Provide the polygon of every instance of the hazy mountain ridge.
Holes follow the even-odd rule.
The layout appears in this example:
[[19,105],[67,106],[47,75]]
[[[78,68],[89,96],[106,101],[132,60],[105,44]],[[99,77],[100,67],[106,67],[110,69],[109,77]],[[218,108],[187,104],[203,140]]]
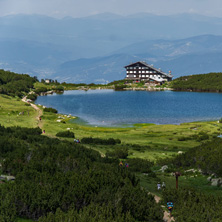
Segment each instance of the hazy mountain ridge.
[[[161,67],[163,71],[168,72],[170,69],[176,77],[190,72],[190,68],[185,64],[189,63],[193,64],[192,73],[201,73],[205,64],[209,64],[204,70],[214,71],[216,70],[221,71],[220,64],[213,64],[213,62],[219,63],[218,58],[222,52],[222,36],[215,35],[222,35],[222,19],[191,14],[185,14],[169,16],[160,16],[144,13],[127,16],[121,16],[110,13],[104,13],[83,18],[76,18],[68,17],[61,19],[57,19],[45,16],[37,15],[20,15],[0,17],[0,48],[1,52],[0,59],[1,68],[9,69],[17,72],[28,73],[39,76],[39,78],[56,77],[60,80],[92,82],[97,80],[110,81],[123,78],[125,74],[123,67],[131,62],[138,60],[144,60],[158,68]],[[209,58],[209,53],[214,57]],[[206,61],[212,60],[212,64]],[[196,59],[196,61],[191,60],[191,58]],[[186,67],[182,69],[179,67]]]
[[[65,73],[69,76],[68,80],[70,81],[78,74],[81,78],[81,82],[92,82],[96,79],[104,79],[110,81],[117,79],[121,79],[125,77],[125,71],[124,66],[132,62],[140,60],[146,61],[147,63],[152,64],[157,68],[161,68],[165,72],[171,71],[175,78],[184,75],[196,74],[214,72],[221,72],[222,68],[221,60],[222,58],[222,36],[204,35],[181,40],[157,40],[148,41],[131,45],[120,50],[109,56],[77,60],[67,62],[61,65],[59,69],[59,73]],[[79,81],[78,77],[75,81]]]

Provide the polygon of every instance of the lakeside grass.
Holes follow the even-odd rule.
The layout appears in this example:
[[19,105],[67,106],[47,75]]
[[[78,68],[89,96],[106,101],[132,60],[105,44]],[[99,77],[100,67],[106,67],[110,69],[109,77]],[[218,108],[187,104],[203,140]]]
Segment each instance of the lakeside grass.
[[[97,137],[105,139],[109,138],[120,139],[123,144],[115,146],[125,146],[129,148],[129,158],[136,158],[136,157],[155,161],[161,158],[171,157],[177,154],[179,150],[184,152],[191,148],[199,145],[201,143],[191,137],[201,132],[207,133],[212,139],[212,136],[220,133],[221,124],[216,121],[206,122],[185,123],[178,125],[168,125],[142,124],[135,124],[131,127],[101,127],[85,125],[81,125],[73,122],[74,117],[69,117],[65,115],[43,112],[41,124],[42,126],[42,130],[45,130],[47,136],[54,137],[59,132],[69,130],[75,134],[75,137],[81,140],[84,137]],[[3,95],[0,95],[1,104],[0,111],[0,124],[7,126],[36,127],[38,126],[38,120],[35,118],[38,116],[38,112],[20,100],[18,99]],[[106,152],[114,149],[114,146],[95,145],[97,146],[87,145],[87,147],[97,150],[104,156]],[[134,144],[146,147],[145,148],[137,149],[130,146]],[[189,139],[181,142],[180,140],[181,136]],[[19,115],[20,111],[24,113],[23,115]],[[38,106],[39,108],[43,110],[42,106]],[[62,122],[58,122],[58,120],[62,120]],[[72,141],[72,139],[68,139],[67,140]]]
[[38,114],[31,106],[21,101],[21,99],[14,98],[6,95],[1,95],[0,93],[0,124],[9,127],[16,126],[27,127],[34,128],[32,127],[37,127],[37,122],[36,118]]
[[[46,131],[46,135],[55,136],[57,132],[62,131],[69,129],[75,133],[75,137],[81,140],[81,138],[86,137],[97,137],[105,139],[109,138],[120,139],[123,144],[115,146],[125,146],[129,147],[129,158],[140,158],[149,159],[155,161],[160,158],[170,157],[177,154],[179,150],[184,152],[193,147],[197,146],[201,143],[193,139],[191,139],[184,141],[179,141],[179,138],[184,137],[191,137],[198,134],[200,132],[204,132],[208,134],[211,138],[220,131],[220,125],[216,121],[208,122],[186,123],[178,125],[166,125],[144,124],[136,124],[132,127],[126,127],[122,128],[114,127],[102,127],[82,125],[77,124],[70,121],[70,119],[63,115],[59,114],[44,113],[43,118],[44,124],[44,128]],[[92,148],[98,151],[103,155],[109,150],[110,151],[115,148],[113,146],[91,145],[86,145],[90,148]],[[137,150],[130,147],[134,144],[142,146],[146,146],[147,149]],[[64,118],[65,123],[57,122],[59,116]],[[71,139],[68,140],[72,141]]]

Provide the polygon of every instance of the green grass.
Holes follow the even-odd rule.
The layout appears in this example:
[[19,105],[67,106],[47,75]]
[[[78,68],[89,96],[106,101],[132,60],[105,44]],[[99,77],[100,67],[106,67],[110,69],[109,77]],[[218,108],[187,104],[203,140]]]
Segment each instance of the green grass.
[[[212,139],[213,133],[218,133],[220,129],[220,125],[216,121],[208,122],[189,123],[185,123],[180,125],[166,125],[144,124],[136,124],[132,127],[123,127],[125,128],[117,127],[101,127],[76,124],[75,122],[71,121],[71,119],[59,114],[44,113],[42,120],[43,120],[44,124],[44,128],[46,131],[46,135],[55,136],[57,132],[67,130],[69,127],[71,131],[75,133],[75,137],[80,139],[84,137],[90,137],[109,138],[120,139],[127,147],[127,144],[137,144],[143,146],[150,146],[150,149],[141,152],[130,148],[130,153],[129,158],[139,157],[147,159],[156,160],[159,158],[164,158],[169,157],[178,153],[178,151],[185,151],[192,147],[199,145],[200,143],[193,139],[191,139],[184,141],[178,141],[178,138],[183,137],[189,137],[196,134],[200,132],[205,132],[209,134]],[[104,154],[109,150],[113,148],[109,146],[90,146]],[[64,118],[65,123],[57,122],[59,116]]]
[[[137,157],[146,159],[155,160],[162,158],[170,157],[177,154],[180,151],[185,151],[200,144],[200,143],[193,139],[191,139],[184,141],[179,141],[178,138],[183,137],[190,137],[201,132],[206,132],[212,139],[212,135],[220,132],[221,125],[215,121],[209,122],[204,122],[186,123],[178,125],[166,125],[144,124],[136,124],[131,127],[98,127],[86,125],[81,125],[73,122],[73,117],[70,118],[64,115],[60,114],[47,113],[45,112],[42,117],[42,129],[46,130],[46,135],[53,137],[59,132],[69,129],[74,133],[76,138],[90,137],[109,138],[120,139],[123,145],[129,147],[129,158],[133,158]],[[37,113],[32,107],[28,106],[23,102],[11,97],[0,95],[1,104],[0,111],[0,124],[7,126],[37,127],[38,122],[36,119]],[[114,149],[109,146],[87,146],[90,148],[96,149],[103,155],[109,150]],[[142,146],[149,146],[149,149],[140,150],[136,150],[131,147],[132,144],[136,144]],[[57,120],[62,120],[66,123],[57,122]],[[24,115],[19,115],[20,112],[24,112]],[[67,139],[71,141],[73,139]]]
[[[19,99],[14,98],[4,95],[0,95],[0,124],[6,126],[11,126],[32,127],[36,127],[37,125],[37,119],[36,121],[37,112],[30,106],[28,106],[23,102]],[[24,113],[20,115],[19,114],[19,113]]]
[[[222,196],[222,187],[211,186],[211,184],[207,179],[208,176],[206,176],[199,174],[195,174],[193,175],[184,175],[179,177],[179,189],[182,188],[193,188],[196,190],[206,194],[218,196]],[[173,176],[169,174],[168,175],[161,173],[157,173],[157,178],[150,178],[149,176],[142,174],[137,174],[137,176],[140,180],[140,182],[141,186],[148,190],[148,191],[161,197],[162,193],[162,190],[158,191],[157,188],[157,183],[160,182],[165,182],[166,186],[166,188],[176,188],[176,181],[175,176]]]
[[16,222],[33,222],[33,220],[20,218],[17,218]]
[[[76,138],[90,137],[109,138],[120,139],[123,143],[117,146],[127,146],[129,149],[129,154],[128,158],[136,158],[136,157],[155,161],[159,159],[177,155],[178,151],[185,151],[200,144],[200,143],[193,139],[182,141],[178,141],[178,138],[183,137],[190,137],[201,132],[207,133],[212,140],[212,136],[220,133],[222,124],[218,123],[217,121],[205,122],[184,123],[179,125],[166,125],[144,124],[136,124],[131,127],[98,127],[78,124],[72,121],[74,117],[70,117],[60,114],[47,113],[45,112],[42,117],[42,127],[46,132],[46,136],[55,137],[56,133],[66,130],[70,127],[70,131],[74,132]],[[21,100],[3,95],[0,95],[0,124],[6,126],[36,127],[38,123],[36,119],[38,112],[31,107],[26,105]],[[211,186],[209,182],[206,180],[207,176],[200,175],[193,177],[187,175],[179,177],[179,187],[191,187],[202,192],[215,195],[221,195],[222,188]],[[136,174],[140,181],[141,186],[148,190],[150,192],[161,196],[161,191],[157,191],[157,182],[165,181],[166,187],[175,187],[175,177],[166,174],[158,173],[156,178],[150,178],[149,176],[141,174]],[[86,147],[94,149],[100,152],[103,157],[107,151],[112,151],[115,147],[115,146],[95,145],[86,145]],[[136,144],[142,146],[148,146],[145,148],[137,149],[132,147],[132,144]],[[18,219],[19,222],[31,221],[23,219]],[[57,120],[62,120],[66,123],[57,122]],[[25,113],[23,115],[19,115],[20,111]],[[66,139],[70,141],[74,139]]]

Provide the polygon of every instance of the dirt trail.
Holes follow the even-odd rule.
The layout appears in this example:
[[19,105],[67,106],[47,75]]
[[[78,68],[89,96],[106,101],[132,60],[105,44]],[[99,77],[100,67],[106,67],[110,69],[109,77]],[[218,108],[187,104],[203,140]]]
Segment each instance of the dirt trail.
[[[170,217],[170,215],[168,211],[164,211],[164,217],[163,218],[164,222],[170,222],[175,221],[173,217]],[[161,198],[159,196],[155,195],[154,194],[154,198],[157,204],[158,202],[159,204],[159,202]],[[164,207],[163,205],[162,208]]]
[[34,104],[27,102],[27,100],[26,96],[22,98],[22,101],[26,103],[29,103],[38,113],[38,115],[36,117],[37,122],[37,126],[40,128],[44,127],[43,126],[42,120],[40,120],[40,118],[43,114],[42,110]]

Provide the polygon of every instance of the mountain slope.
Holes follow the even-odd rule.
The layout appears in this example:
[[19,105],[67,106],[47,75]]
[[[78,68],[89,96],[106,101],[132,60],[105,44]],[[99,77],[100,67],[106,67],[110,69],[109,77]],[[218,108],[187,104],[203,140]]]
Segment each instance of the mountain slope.
[[[90,82],[104,83],[108,81],[111,81],[125,78],[125,71],[124,66],[129,64],[130,62],[134,62],[144,60],[145,56],[142,57],[138,55],[120,54],[110,56],[94,58],[90,59],[84,59],[76,60],[64,63],[60,66],[58,72],[53,76],[60,81],[73,82],[81,82],[92,83]],[[222,52],[214,52],[212,53],[187,54],[179,57],[155,61],[147,59],[146,60],[149,64],[153,64],[157,68],[161,68],[164,72],[168,73],[170,69],[174,78],[184,75],[199,74],[213,72],[221,72],[222,68]]]
[[[20,73],[28,73],[32,75],[36,75],[40,78],[50,78],[55,76],[59,79],[68,81],[75,80],[88,81],[92,82],[97,81],[110,81],[124,77],[124,72],[123,67],[133,61],[144,60],[158,68],[160,67],[166,72],[170,70],[177,75],[189,74],[190,71],[197,73],[203,72],[202,67],[207,64],[206,60],[212,59],[212,63],[206,66],[206,70],[213,71],[220,71],[220,65],[216,68],[215,63],[218,63],[217,57],[209,58],[209,54],[222,52],[222,37],[217,35],[222,35],[222,19],[190,14],[185,14],[170,16],[160,16],[144,13],[127,16],[121,16],[109,13],[105,13],[97,15],[81,18],[77,18],[67,17],[62,19],[58,19],[37,15],[15,15],[0,17],[0,49],[1,53],[0,58],[0,68],[8,69]],[[189,69],[184,61],[194,63],[192,69]],[[192,57],[198,61],[190,61],[188,57]],[[182,70],[181,66],[186,66]],[[190,36],[200,35],[195,37]]]

